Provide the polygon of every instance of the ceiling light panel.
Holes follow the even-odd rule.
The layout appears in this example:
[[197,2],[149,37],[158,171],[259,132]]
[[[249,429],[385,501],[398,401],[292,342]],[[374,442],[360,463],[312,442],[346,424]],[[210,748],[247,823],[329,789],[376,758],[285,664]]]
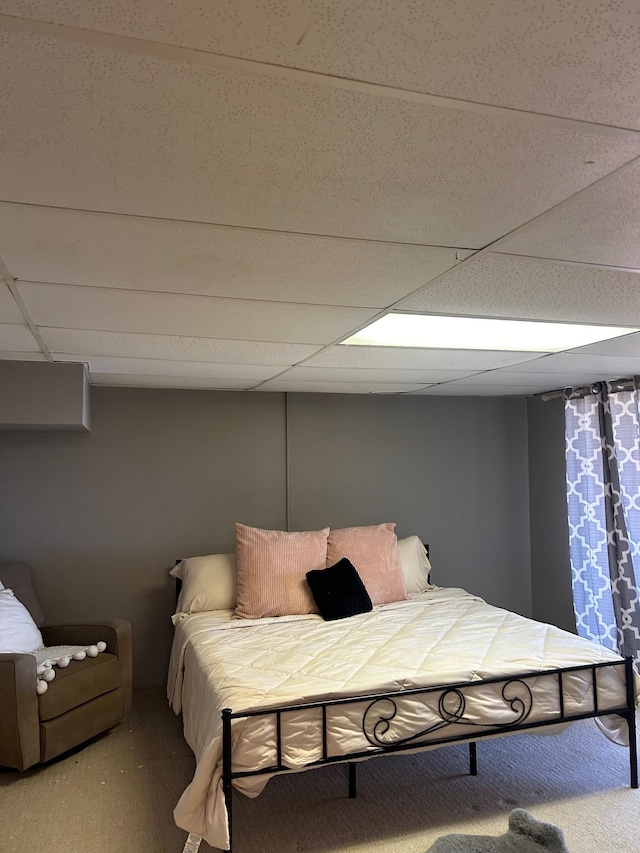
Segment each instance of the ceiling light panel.
[[[468,0],[431,0],[427,5],[405,0],[368,4],[365,15],[354,0],[316,0],[312,5],[299,0],[277,0],[266,5],[247,0],[209,4],[196,0],[164,5],[159,16],[157,0],[112,0],[108,3],[88,3],[84,0],[67,0],[63,3],[38,3],[38,17],[52,22],[211,51],[409,89],[430,92],[446,96],[623,126],[638,126],[640,75],[633,50],[629,49],[630,22],[638,14],[636,0],[619,0],[614,5],[595,0],[569,0],[544,6],[544,16],[538,3],[520,4],[515,12],[512,0],[497,0],[487,5]],[[34,18],[34,0],[2,0],[3,12]],[[357,50],[347,50],[344,45],[357,45]]]
[[7,68],[2,100],[3,132],[2,184],[5,198],[20,202],[318,234],[471,248],[482,246],[538,214],[640,153],[638,140],[524,121],[507,113],[497,116],[414,103],[262,74],[244,73],[61,39],[6,32],[2,55]]
[[362,346],[374,346],[477,349],[496,349],[518,351],[557,352],[626,334],[639,331],[638,329],[497,319],[390,313],[343,341],[343,345]]
[[486,253],[472,258],[445,274],[438,280],[398,303],[398,309],[433,313],[497,317],[514,317],[526,319],[588,323],[596,318],[598,322],[620,326],[640,326],[640,278],[634,273],[606,270],[497,254]]

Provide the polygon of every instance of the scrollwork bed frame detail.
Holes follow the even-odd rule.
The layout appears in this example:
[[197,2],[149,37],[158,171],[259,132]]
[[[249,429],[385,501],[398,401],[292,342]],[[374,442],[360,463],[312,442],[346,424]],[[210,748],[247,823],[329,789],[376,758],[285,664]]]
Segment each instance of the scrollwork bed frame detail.
[[[244,712],[224,708],[222,712],[223,788],[228,815],[230,844],[232,850],[232,779],[262,775],[272,775],[293,770],[283,764],[282,717],[285,713],[317,708],[321,711],[322,758],[304,766],[312,767],[335,763],[349,763],[349,797],[356,795],[356,760],[375,756],[466,741],[469,745],[470,775],[477,775],[476,741],[488,737],[585,719],[617,714],[627,721],[629,734],[630,786],[638,789],[638,767],[633,658],[623,660],[524,673],[475,681],[290,705]],[[234,771],[232,757],[232,720],[274,715],[276,724],[275,759],[272,765],[249,771]],[[366,750],[330,755],[327,734],[327,709],[355,704],[368,703],[362,715],[362,733],[370,745]],[[409,735],[394,737],[392,724],[398,712],[397,699],[411,697],[425,700],[434,695],[438,696],[437,707],[438,721]],[[493,724],[477,723],[467,712],[476,691],[487,685],[498,685],[507,711],[513,711],[513,717],[507,722]],[[597,670],[604,668],[623,666],[625,670],[626,703],[619,707],[602,710],[599,706]],[[592,708],[586,711],[567,713],[565,707],[565,676],[572,673],[590,673],[592,690]],[[530,720],[534,706],[534,695],[528,683],[538,678],[555,679],[557,686],[557,709],[540,720]],[[456,726],[478,727],[478,733],[456,732]],[[434,714],[434,707],[429,706],[429,713]]]
[[[444,689],[440,695],[437,710],[441,720],[404,738],[387,739],[383,737],[391,730],[391,722],[397,714],[397,705],[392,697],[375,698],[367,708],[363,716],[362,733],[373,746],[385,748],[413,743],[439,730],[455,725],[480,726],[486,729],[486,725],[465,716],[467,699],[459,687]],[[514,719],[507,725],[516,726],[523,722],[531,713],[533,702],[533,695],[527,683],[517,678],[506,681],[501,691],[502,700],[515,712]],[[507,690],[515,684],[522,689],[523,697],[517,695],[511,698],[506,695]],[[383,710],[375,711],[383,703],[388,703],[392,709],[391,713],[385,717]],[[367,727],[367,719],[374,717],[378,717],[373,726]],[[453,697],[455,701],[455,707],[447,708],[447,700]]]

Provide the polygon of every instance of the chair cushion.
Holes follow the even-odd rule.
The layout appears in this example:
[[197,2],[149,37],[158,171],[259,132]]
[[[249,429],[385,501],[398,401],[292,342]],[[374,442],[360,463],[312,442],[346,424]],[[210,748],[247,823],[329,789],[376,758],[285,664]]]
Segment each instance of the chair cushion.
[[45,721],[53,719],[120,686],[121,682],[120,666],[117,657],[108,653],[103,653],[94,658],[88,657],[81,661],[71,661],[67,668],[56,667],[56,678],[49,683],[47,691],[38,697],[40,721]]
[[57,756],[118,724],[124,716],[124,694],[122,689],[118,688],[76,708],[58,718],[40,723],[40,739],[41,761],[47,761]]

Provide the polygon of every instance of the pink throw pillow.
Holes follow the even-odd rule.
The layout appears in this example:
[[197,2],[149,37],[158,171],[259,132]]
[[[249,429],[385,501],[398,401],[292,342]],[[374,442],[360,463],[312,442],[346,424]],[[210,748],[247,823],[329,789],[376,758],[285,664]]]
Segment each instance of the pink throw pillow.
[[380,525],[345,528],[330,531],[327,546],[327,566],[332,566],[345,556],[355,567],[363,582],[374,605],[382,604],[408,599],[395,532],[395,523],[385,523]]
[[257,618],[314,613],[318,611],[306,579],[306,572],[315,569],[325,569],[329,528],[316,531],[292,532],[259,529],[236,523],[237,591],[236,618]]

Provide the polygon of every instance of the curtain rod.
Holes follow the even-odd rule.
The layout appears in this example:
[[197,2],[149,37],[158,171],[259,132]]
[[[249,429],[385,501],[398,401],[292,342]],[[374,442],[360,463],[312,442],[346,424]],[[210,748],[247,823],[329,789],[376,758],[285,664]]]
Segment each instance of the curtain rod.
[[[631,378],[624,378],[626,379],[609,380],[612,386],[617,386],[614,390],[620,391],[635,387],[635,381]],[[594,383],[590,383],[585,385],[575,387],[571,389],[572,396],[585,396],[590,393],[595,393]],[[544,402],[565,396],[566,389],[550,392],[546,392],[539,395]]]

